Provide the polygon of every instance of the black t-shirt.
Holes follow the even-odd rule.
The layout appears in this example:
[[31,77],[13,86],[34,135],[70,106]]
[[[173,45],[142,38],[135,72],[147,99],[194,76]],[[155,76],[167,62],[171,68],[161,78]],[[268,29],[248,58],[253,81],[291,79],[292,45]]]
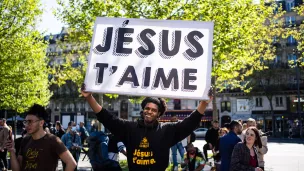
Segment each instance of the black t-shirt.
[[109,135],[108,151],[109,152],[118,153],[119,151],[117,145],[117,143],[120,141],[113,135]]

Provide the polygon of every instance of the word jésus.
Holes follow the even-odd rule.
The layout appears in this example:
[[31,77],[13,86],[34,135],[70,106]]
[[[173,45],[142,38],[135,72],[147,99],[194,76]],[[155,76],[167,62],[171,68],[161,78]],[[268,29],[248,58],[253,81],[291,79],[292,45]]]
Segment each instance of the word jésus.
[[[157,34],[153,29],[148,28],[143,30],[136,36],[141,46],[134,50],[138,57],[142,58],[146,58],[157,50],[155,46],[159,46],[158,50],[161,57],[165,59],[169,59],[172,58],[179,53],[180,48],[182,39],[182,31],[176,30],[172,32],[172,44],[170,49],[169,44],[169,30],[162,30],[159,34],[159,45],[155,45],[151,38]],[[127,56],[133,53],[133,48],[123,47],[132,43],[133,39],[132,35],[134,32],[134,28],[126,28],[122,27],[115,30],[114,41],[113,55],[118,56]],[[191,61],[201,56],[204,52],[203,46],[199,43],[199,39],[203,38],[205,36],[200,31],[194,30],[187,34],[184,38],[184,42],[189,48],[182,53],[185,58]],[[96,54],[101,55],[105,53],[110,49],[112,41],[113,33],[113,26],[105,28],[102,40],[102,43],[97,45],[93,50]]]

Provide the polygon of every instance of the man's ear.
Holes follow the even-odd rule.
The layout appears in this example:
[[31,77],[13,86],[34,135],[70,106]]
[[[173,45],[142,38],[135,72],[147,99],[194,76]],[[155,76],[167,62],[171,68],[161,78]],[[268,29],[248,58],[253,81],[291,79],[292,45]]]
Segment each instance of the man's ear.
[[[45,122],[46,121],[42,120],[41,121],[40,125],[43,127],[43,126]],[[43,125],[41,125],[41,124],[42,124]]]

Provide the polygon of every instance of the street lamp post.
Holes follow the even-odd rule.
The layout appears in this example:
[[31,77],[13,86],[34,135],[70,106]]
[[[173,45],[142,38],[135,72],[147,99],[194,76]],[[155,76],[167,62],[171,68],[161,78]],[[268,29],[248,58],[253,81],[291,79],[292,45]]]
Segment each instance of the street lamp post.
[[297,87],[297,113],[299,117],[299,121],[300,133],[300,138],[302,138],[302,119],[301,112],[300,93],[300,76],[299,63],[298,58],[301,54],[303,52],[298,51],[297,49],[293,49],[294,53],[296,57],[296,71]]

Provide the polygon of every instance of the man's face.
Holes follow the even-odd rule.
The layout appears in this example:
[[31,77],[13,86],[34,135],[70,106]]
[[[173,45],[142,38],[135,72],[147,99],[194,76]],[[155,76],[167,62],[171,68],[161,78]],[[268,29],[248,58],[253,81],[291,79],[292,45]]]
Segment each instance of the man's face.
[[213,124],[213,128],[217,129],[218,127],[219,129],[219,123],[218,122],[214,122]]
[[248,129],[250,127],[256,127],[256,122],[252,121],[248,121],[247,124]]
[[0,126],[3,126],[4,124],[2,120],[0,120]]
[[191,159],[195,158],[196,153],[196,149],[194,148],[192,148],[188,150],[189,156],[190,160]]
[[242,132],[242,125],[240,124],[236,127],[236,131],[237,135],[240,135]]
[[143,111],[143,113],[144,121],[148,123],[152,123],[153,122],[158,118],[159,114],[158,106],[156,104],[152,103],[147,103]]
[[82,127],[84,126],[84,123],[80,122],[79,126]]
[[39,119],[37,116],[33,115],[27,115],[25,120],[27,123],[25,125],[25,129],[26,129],[28,134],[33,134],[37,133],[40,129],[44,129],[43,128],[44,121]]

